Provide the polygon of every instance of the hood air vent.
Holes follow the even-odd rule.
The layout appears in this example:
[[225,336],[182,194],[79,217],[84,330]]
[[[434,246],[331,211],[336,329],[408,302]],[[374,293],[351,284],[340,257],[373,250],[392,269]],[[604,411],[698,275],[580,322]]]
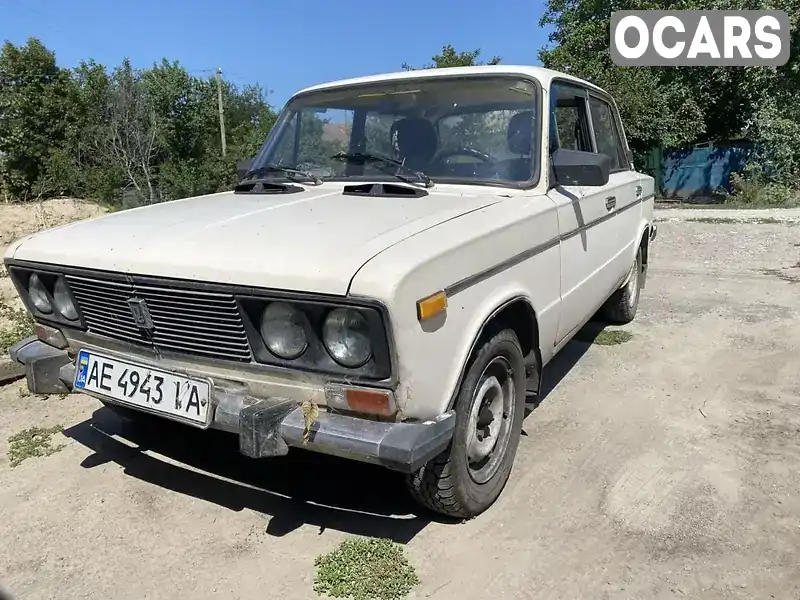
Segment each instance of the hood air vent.
[[382,183],[371,183],[360,185],[349,185],[344,187],[343,195],[386,197],[421,197],[429,195],[427,191],[416,187]]
[[249,181],[240,183],[234,188],[234,193],[270,194],[283,194],[300,192],[305,190],[301,186],[260,181]]

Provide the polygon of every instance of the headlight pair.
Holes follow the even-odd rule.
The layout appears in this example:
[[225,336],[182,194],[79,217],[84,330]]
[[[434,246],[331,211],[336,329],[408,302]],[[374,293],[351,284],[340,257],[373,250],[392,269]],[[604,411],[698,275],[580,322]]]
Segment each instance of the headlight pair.
[[63,318],[69,321],[78,321],[78,312],[63,276],[56,276],[50,288],[37,273],[31,273],[28,281],[27,290],[29,299],[34,308],[44,315],[52,315],[55,309]]
[[[359,310],[348,308],[335,308],[327,313],[322,326],[321,337],[323,345],[332,358],[340,365],[350,368],[357,368],[368,362],[373,354],[373,345],[368,322]],[[260,324],[260,333],[265,344],[271,353],[285,360],[292,360],[301,356],[309,346],[306,317],[301,310],[288,303],[282,302],[271,302],[263,311]]]

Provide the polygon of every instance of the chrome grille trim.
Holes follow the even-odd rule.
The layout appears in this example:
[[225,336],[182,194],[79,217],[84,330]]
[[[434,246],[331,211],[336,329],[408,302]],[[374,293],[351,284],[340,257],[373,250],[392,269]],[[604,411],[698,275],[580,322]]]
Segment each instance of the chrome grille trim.
[[[164,282],[150,283],[154,280],[148,277],[148,283],[138,281],[136,277],[123,281],[111,276],[107,279],[67,274],[67,282],[84,319],[89,333],[144,346],[154,346],[159,351],[241,362],[252,362],[252,354],[241,315],[233,294],[229,293],[200,290]],[[149,335],[138,328],[127,302],[132,297],[145,299],[155,328]]]

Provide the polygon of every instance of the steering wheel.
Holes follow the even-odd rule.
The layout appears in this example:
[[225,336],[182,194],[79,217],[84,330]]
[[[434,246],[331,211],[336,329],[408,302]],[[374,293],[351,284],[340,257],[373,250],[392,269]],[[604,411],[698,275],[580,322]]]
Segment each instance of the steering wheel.
[[444,150],[433,159],[433,162],[443,164],[445,160],[453,156],[467,156],[480,159],[482,162],[487,163],[494,161],[489,154],[470,148],[465,148],[456,148],[449,150]]

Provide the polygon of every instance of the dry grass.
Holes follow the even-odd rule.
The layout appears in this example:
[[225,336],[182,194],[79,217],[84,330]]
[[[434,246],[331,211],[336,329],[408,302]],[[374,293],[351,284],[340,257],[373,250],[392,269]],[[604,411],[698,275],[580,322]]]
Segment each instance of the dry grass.
[[5,244],[35,232],[67,224],[76,221],[94,217],[109,212],[104,208],[94,203],[73,199],[54,199],[41,202],[23,204],[23,203],[4,205],[0,225],[0,245]]

